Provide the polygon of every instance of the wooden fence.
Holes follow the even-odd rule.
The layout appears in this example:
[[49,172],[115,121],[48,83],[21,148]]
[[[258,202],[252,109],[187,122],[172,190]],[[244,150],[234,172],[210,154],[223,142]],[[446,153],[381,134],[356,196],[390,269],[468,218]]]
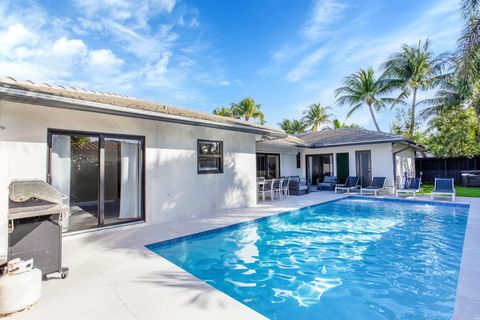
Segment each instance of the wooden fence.
[[461,157],[457,158],[416,158],[416,173],[417,177],[422,176],[422,182],[429,183],[433,183],[434,178],[454,178],[456,184],[461,184],[461,174],[463,171],[476,170],[480,170],[480,155],[472,158]]

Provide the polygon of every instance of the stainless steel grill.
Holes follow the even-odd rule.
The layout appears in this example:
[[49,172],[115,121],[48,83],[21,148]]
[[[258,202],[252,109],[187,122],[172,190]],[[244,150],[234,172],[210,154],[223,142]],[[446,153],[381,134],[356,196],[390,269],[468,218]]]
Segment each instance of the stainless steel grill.
[[9,210],[8,214],[9,226],[9,236],[8,259],[20,258],[24,260],[33,258],[35,267],[39,268],[44,276],[54,272],[60,272],[63,279],[68,275],[68,268],[62,268],[62,223],[67,216],[69,212],[68,198],[50,185],[40,180],[14,180],[10,183],[9,190]]

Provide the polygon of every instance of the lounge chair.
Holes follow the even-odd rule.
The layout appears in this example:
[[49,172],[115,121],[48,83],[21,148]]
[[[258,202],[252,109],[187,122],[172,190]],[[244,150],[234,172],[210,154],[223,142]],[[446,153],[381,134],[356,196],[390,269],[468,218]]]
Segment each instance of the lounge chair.
[[455,196],[456,194],[454,186],[454,179],[452,178],[435,178],[434,189],[431,193],[431,198],[432,200],[434,196],[438,196],[443,195],[452,196],[452,201],[455,201]]
[[331,191],[334,190],[336,183],[337,185],[338,180],[336,176],[325,176],[323,180],[323,182],[319,182],[317,185],[317,190],[323,190],[324,188]]
[[385,191],[386,178],[384,177],[373,177],[371,185],[365,188],[361,188],[360,191],[361,195],[363,195],[363,193],[373,193],[375,197],[377,196],[379,191]]
[[398,197],[400,193],[404,194],[406,193],[407,195],[412,194],[414,198],[416,197],[416,193],[419,192],[423,195],[423,188],[421,188],[421,178],[408,178],[405,180],[405,184],[403,189],[397,189],[394,196]]
[[359,187],[359,183],[358,185],[359,179],[359,177],[353,176],[348,176],[345,184],[337,184],[335,187],[335,193],[337,193],[337,191],[346,191],[346,193],[350,193],[351,190],[358,189]]

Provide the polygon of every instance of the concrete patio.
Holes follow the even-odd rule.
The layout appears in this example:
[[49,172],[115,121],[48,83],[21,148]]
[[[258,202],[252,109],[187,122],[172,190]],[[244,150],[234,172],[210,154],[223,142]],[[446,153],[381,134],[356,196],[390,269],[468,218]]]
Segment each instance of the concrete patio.
[[[145,248],[144,245],[279,213],[342,197],[331,192],[317,192],[311,194],[272,202],[260,203],[259,207],[220,211],[211,216],[160,224],[140,224],[94,232],[68,236],[64,237],[64,265],[70,267],[70,274],[67,279],[53,278],[43,282],[43,294],[41,300],[29,310],[12,315],[9,319],[43,319],[47,320],[100,319],[264,319],[264,317],[230,297],[194,277],[168,261]],[[470,203],[470,209],[455,306],[455,319],[480,319],[480,295],[477,290],[480,285],[480,213],[480,200],[472,198],[458,198],[457,202]]]

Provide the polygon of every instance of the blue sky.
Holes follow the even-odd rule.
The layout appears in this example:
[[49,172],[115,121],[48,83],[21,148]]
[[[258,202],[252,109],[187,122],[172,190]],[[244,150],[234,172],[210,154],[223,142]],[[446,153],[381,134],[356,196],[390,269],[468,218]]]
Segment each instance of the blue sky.
[[[368,128],[374,128],[366,109],[345,120],[347,108],[335,105],[334,89],[338,87],[343,77],[361,68],[377,67],[404,43],[412,44],[427,37],[431,40],[433,50],[438,53],[454,49],[462,24],[458,11],[459,0],[383,0],[348,1],[330,0],[289,1],[285,0],[234,0],[230,1],[180,0],[150,0],[146,1],[108,0],[38,1],[10,0],[0,2],[0,75],[108,91],[208,112],[251,95],[261,105],[269,126],[275,126],[284,118],[300,118],[302,110],[310,104],[318,101],[333,108],[333,114],[346,123],[354,122]],[[378,115],[381,128],[388,132],[393,116],[392,112],[386,111]]]

